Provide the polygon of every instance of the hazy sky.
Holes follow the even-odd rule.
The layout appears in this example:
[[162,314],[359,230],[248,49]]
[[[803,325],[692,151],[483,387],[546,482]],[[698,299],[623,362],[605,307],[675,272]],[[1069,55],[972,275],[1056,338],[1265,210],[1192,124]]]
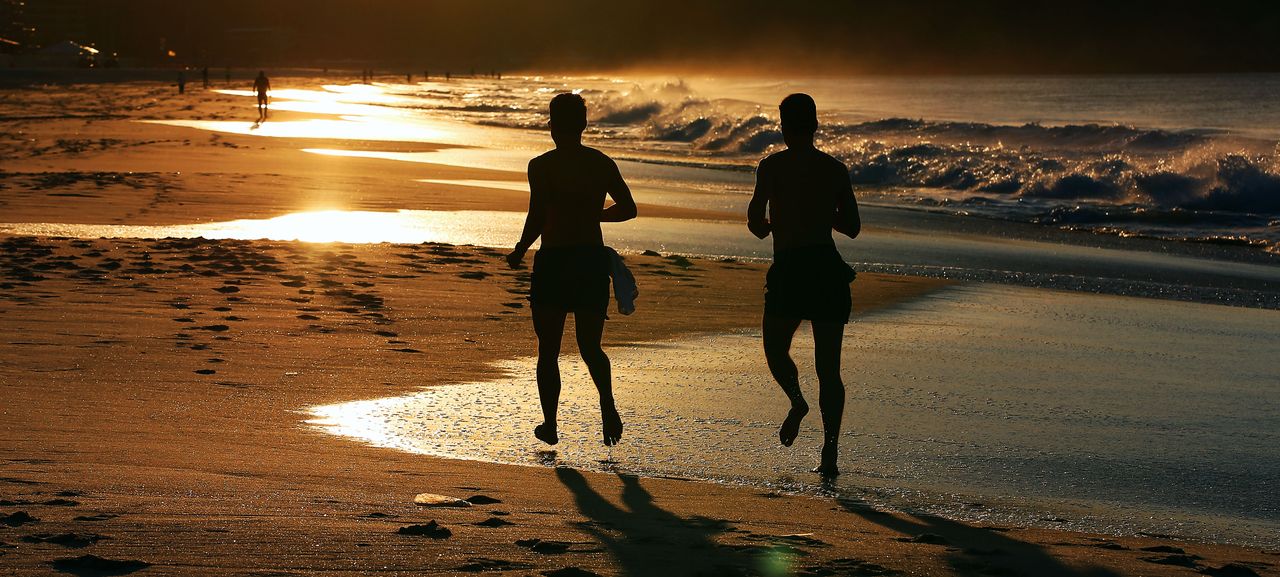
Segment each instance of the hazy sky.
[[[204,57],[217,66],[223,60],[269,59],[297,63],[312,59],[367,59],[388,66],[565,70],[612,69],[644,66],[746,71],[922,73],[1187,72],[1280,70],[1280,3],[1268,0],[1179,2],[1135,0],[1087,1],[939,0],[817,1],[793,0],[188,0],[93,0],[95,37],[125,52],[155,53],[161,39],[187,57]],[[270,39],[225,31],[266,26],[283,32]],[[27,0],[30,5],[71,2],[77,0]]]

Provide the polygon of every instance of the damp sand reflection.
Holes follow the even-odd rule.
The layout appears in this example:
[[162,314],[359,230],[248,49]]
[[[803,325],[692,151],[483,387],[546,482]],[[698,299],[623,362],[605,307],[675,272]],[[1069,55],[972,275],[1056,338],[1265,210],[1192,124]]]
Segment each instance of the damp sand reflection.
[[[851,325],[845,347],[847,400],[839,481],[824,488],[809,472],[821,440],[817,416],[807,419],[795,448],[777,446],[779,393],[759,361],[759,335],[744,333],[611,349],[617,401],[628,429],[623,444],[611,450],[601,445],[595,392],[580,361],[566,356],[556,465],[692,478],[807,492],[831,491],[892,506],[910,506],[965,519],[1033,524],[1046,515],[1065,519],[1074,529],[1120,533],[1151,531],[1275,546],[1280,506],[1267,481],[1279,475],[1280,427],[1272,416],[1280,373],[1268,360],[1280,354],[1280,339],[1273,330],[1280,312],[1180,305],[1169,302],[987,286],[953,289]],[[419,394],[312,408],[313,425],[384,447],[443,457],[535,466],[548,464],[531,432],[539,420],[533,358],[501,363],[505,379],[431,388]],[[800,333],[795,356],[805,374],[812,374],[810,337]],[[1238,342],[1254,342],[1254,352],[1239,350]]]

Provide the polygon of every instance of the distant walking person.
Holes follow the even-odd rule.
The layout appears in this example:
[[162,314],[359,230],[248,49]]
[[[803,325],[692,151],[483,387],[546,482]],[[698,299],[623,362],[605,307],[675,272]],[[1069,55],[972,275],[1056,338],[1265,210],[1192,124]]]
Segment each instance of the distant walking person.
[[180,71],[178,77],[177,82],[178,94],[185,94],[185,87],[186,83],[185,72]]
[[[624,222],[637,216],[636,203],[615,162],[602,152],[582,145],[581,138],[587,123],[585,101],[576,94],[558,94],[550,102],[550,130],[556,148],[529,161],[530,204],[522,236],[506,260],[513,267],[520,266],[528,249],[540,235],[543,241],[534,259],[530,300],[535,333],[538,341],[537,380],[544,422],[533,430],[536,437],[551,446],[558,442],[557,411],[561,387],[558,359],[567,314],[574,313],[577,345],[599,394],[604,444],[611,446],[619,443],[624,427],[614,403],[609,359],[600,346],[609,299],[611,256],[602,239],[601,222]],[[613,205],[602,209],[607,195],[613,199]]]
[[201,69],[202,81],[202,85],[203,89],[208,89],[210,85],[209,80],[209,70],[207,66],[206,66]]
[[269,80],[263,71],[260,71],[254,82],[254,89],[257,95],[257,99],[259,115],[259,122],[266,119],[268,110],[270,85]]
[[773,235],[774,261],[767,274],[763,328],[763,343],[769,370],[791,402],[790,410],[779,430],[779,441],[790,447],[798,435],[800,423],[810,409],[801,392],[798,371],[789,354],[794,334],[803,320],[810,320],[815,344],[815,362],[819,384],[819,402],[824,432],[820,466],[814,471],[830,477],[838,474],[838,445],[845,394],[840,372],[840,358],[844,327],[851,313],[850,285],[855,275],[834,247],[832,229],[854,239],[860,232],[860,216],[845,165],[814,147],[817,124],[816,106],[810,95],[792,94],[784,99],[780,106],[782,132],[787,148],[762,160],[757,171],[755,192],[748,209],[748,229],[760,239]]

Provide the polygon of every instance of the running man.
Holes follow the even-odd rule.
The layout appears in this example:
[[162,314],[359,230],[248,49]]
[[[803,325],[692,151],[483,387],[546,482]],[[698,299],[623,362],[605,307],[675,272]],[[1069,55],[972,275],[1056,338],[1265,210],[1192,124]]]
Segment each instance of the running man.
[[[561,387],[558,359],[567,314],[574,313],[577,346],[599,393],[604,444],[617,445],[624,428],[613,399],[610,361],[600,346],[609,299],[610,256],[603,243],[601,222],[623,222],[636,217],[637,209],[630,190],[620,174],[616,163],[602,152],[582,145],[581,138],[587,124],[585,101],[577,94],[558,94],[550,102],[550,132],[556,148],[530,161],[528,170],[531,198],[522,237],[507,258],[510,267],[520,267],[527,250],[541,235],[542,243],[534,258],[530,301],[538,349],[536,375],[544,422],[534,429],[535,437],[550,445],[558,444],[557,411]],[[614,204],[603,209],[607,194]]]
[[257,95],[257,99],[259,114],[259,122],[266,119],[267,114],[269,100],[268,93],[270,89],[270,83],[264,72],[260,71],[254,82],[254,89]]
[[840,360],[843,332],[851,312],[850,284],[855,276],[836,249],[831,235],[834,230],[854,239],[860,232],[859,212],[845,165],[815,148],[814,139],[817,127],[816,104],[807,94],[791,94],[780,103],[781,128],[787,148],[762,160],[758,166],[755,192],[748,209],[748,230],[761,239],[773,234],[774,262],[767,273],[763,328],[763,343],[769,370],[791,402],[790,410],[779,430],[779,441],[790,447],[798,435],[800,423],[809,410],[800,388],[798,370],[789,353],[794,334],[803,320],[810,320],[815,344],[815,362],[819,385],[819,404],[824,432],[820,466],[813,471],[828,477],[838,475],[838,444],[845,394],[840,372]]

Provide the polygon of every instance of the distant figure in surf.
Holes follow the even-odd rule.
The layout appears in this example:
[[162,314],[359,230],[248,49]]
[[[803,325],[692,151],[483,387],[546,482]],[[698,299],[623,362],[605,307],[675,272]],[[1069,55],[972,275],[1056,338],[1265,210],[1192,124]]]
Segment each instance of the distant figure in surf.
[[[609,299],[611,254],[603,242],[601,222],[622,222],[635,218],[638,209],[616,163],[602,152],[582,145],[581,138],[587,124],[585,100],[575,94],[558,94],[550,103],[550,130],[556,148],[531,160],[527,168],[530,191],[529,210],[520,240],[506,259],[511,267],[519,267],[532,244],[541,236],[542,243],[534,258],[530,296],[533,324],[539,347],[536,374],[544,422],[533,430],[536,437],[551,446],[558,442],[557,411],[561,387],[558,359],[567,314],[574,313],[577,345],[599,394],[604,444],[617,445],[624,428],[614,402],[609,359],[600,346]],[[602,209],[607,196],[612,198],[614,204]]]
[[259,114],[259,123],[266,119],[268,110],[270,84],[269,80],[263,71],[260,71],[254,82],[254,87],[257,97],[257,102]]
[[860,217],[846,167],[841,162],[815,148],[814,139],[817,127],[816,104],[807,94],[791,94],[780,103],[781,128],[787,148],[760,161],[754,194],[748,209],[748,229],[761,240],[773,234],[774,262],[767,273],[763,328],[763,342],[768,368],[791,402],[790,410],[779,430],[779,441],[790,447],[798,435],[800,423],[809,410],[800,388],[798,370],[789,353],[795,332],[803,320],[810,320],[815,344],[815,361],[820,390],[819,403],[824,432],[820,465],[814,471],[826,476],[838,475],[838,445],[845,395],[840,372],[840,358],[844,328],[851,313],[850,285],[855,275],[836,249],[832,237],[833,230],[854,239],[860,232]]
[[207,90],[210,86],[209,77],[209,70],[207,66],[206,66],[201,69],[202,83],[203,89]]
[[177,83],[178,92],[180,95],[185,93],[185,87],[186,83],[185,72],[180,71],[178,76]]

